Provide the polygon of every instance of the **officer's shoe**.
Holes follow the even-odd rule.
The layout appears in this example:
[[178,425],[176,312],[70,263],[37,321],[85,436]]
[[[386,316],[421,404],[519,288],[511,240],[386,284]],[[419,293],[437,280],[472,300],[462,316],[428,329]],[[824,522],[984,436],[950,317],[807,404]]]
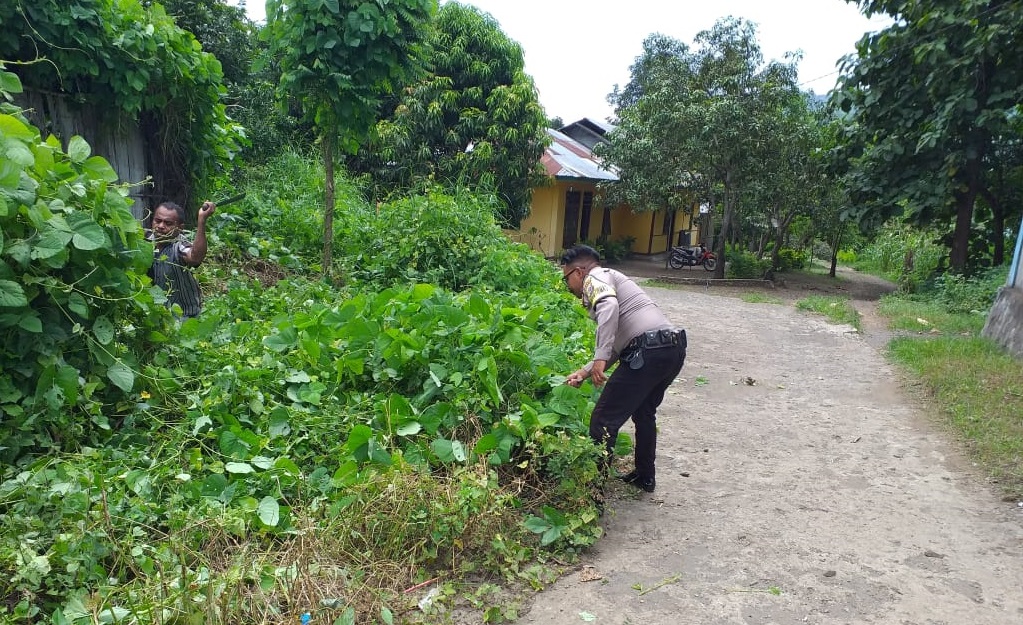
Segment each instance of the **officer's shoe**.
[[627,484],[630,484],[639,488],[646,492],[650,493],[654,492],[656,483],[654,477],[642,477],[634,470],[624,475],[618,477]]

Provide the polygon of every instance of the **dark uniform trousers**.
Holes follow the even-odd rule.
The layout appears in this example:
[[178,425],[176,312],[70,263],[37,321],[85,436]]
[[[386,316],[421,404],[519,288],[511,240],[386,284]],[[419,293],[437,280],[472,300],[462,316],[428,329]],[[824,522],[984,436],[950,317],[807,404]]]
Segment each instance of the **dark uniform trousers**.
[[[593,441],[605,446],[608,452],[605,469],[609,469],[613,458],[615,444],[619,430],[631,416],[635,425],[635,466],[637,475],[644,478],[655,476],[656,421],[656,410],[662,401],[665,391],[682,369],[686,354],[686,340],[684,331],[680,331],[677,343],[663,346],[626,348],[623,352],[617,367],[608,379],[591,416],[589,433]],[[637,360],[640,367],[635,366]]]

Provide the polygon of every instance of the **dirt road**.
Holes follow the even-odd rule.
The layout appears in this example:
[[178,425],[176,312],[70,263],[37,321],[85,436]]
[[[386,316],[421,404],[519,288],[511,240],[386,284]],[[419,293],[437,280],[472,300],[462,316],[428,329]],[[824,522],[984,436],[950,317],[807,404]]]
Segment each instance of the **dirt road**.
[[646,287],[676,323],[688,329],[690,346],[686,365],[659,411],[657,491],[649,495],[624,485],[614,484],[604,522],[606,534],[574,570],[537,596],[517,623],[551,625],[593,623],[645,625],[788,624],[1023,625],[1023,507],[1005,501],[973,470],[936,424],[900,385],[897,374],[865,336],[844,330],[786,304],[756,304],[717,295],[715,289],[672,290]]

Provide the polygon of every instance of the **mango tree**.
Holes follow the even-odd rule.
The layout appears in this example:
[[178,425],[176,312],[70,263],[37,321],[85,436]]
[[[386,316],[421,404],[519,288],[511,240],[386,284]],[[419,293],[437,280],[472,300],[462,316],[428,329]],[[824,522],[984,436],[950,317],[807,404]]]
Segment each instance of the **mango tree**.
[[501,220],[515,227],[528,212],[532,188],[544,184],[546,175],[540,162],[547,140],[545,115],[532,80],[525,72],[522,47],[503,33],[495,19],[473,7],[450,1],[440,9],[431,40],[430,74],[406,90],[391,115],[380,123],[380,151],[366,157],[383,189],[418,187],[435,179],[454,185],[463,184],[496,192],[503,205]]
[[264,31],[281,66],[280,92],[300,102],[305,119],[313,124],[318,135],[325,167],[323,274],[331,274],[333,237],[335,142],[342,150],[353,154],[373,130],[382,98],[418,76],[424,57],[423,41],[437,6],[436,0],[390,0],[386,2],[367,2],[360,0],[268,0],[267,5],[268,25]]

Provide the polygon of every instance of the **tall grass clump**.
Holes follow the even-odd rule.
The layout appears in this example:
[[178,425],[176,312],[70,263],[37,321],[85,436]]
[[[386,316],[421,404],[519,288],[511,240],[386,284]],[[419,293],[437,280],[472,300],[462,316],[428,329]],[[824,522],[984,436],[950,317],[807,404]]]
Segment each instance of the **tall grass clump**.
[[947,249],[937,243],[939,237],[935,232],[918,230],[907,225],[894,222],[890,222],[884,226],[879,234],[867,245],[856,254],[854,267],[858,270],[885,278],[898,284],[903,292],[915,292],[932,280],[943,260],[947,255]]

